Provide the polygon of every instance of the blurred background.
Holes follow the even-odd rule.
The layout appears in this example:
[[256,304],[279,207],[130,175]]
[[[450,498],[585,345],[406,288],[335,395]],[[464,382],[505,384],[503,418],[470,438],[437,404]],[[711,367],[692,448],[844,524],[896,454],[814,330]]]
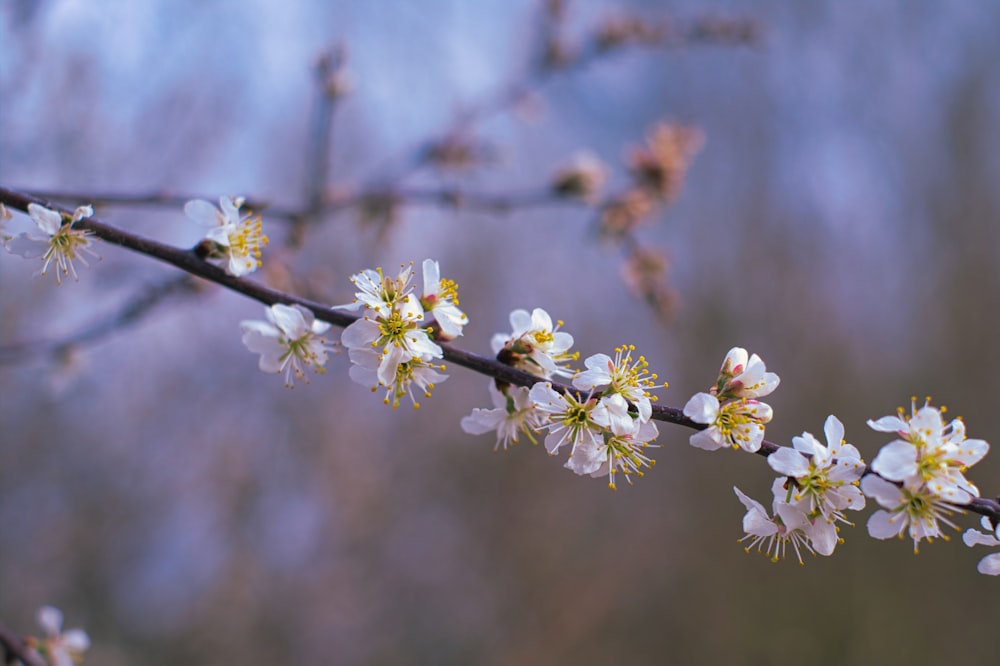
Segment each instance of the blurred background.
[[[648,21],[752,18],[760,33],[752,45],[691,42],[648,48],[629,45],[537,78],[538,40],[554,22],[537,0],[330,2],[0,0],[0,184],[36,193],[244,195],[280,210],[305,205],[315,156],[316,62],[342,44],[350,90],[334,108],[326,198],[388,184],[505,194],[543,190],[577,150],[586,149],[609,165],[608,193],[628,188],[627,157],[661,119],[699,128],[704,140],[670,206],[659,206],[633,234],[641,244],[668,251],[671,315],[664,317],[632,293],[622,277],[622,245],[599,237],[592,208],[560,202],[501,213],[404,204],[387,224],[362,223],[355,207],[306,228],[296,249],[288,222],[263,216],[271,241],[259,279],[333,304],[351,300],[350,273],[433,256],[456,282],[471,322],[459,346],[483,354],[514,308],[544,307],[572,333],[583,357],[633,342],[670,386],[659,400],[675,407],[710,385],[726,350],[737,344],[760,354],[782,378],[767,439],[785,444],[834,412],[869,461],[887,438],[864,424],[928,394],[967,421],[969,435],[999,442],[995,396],[1000,190],[1000,6],[993,3],[608,1],[570,3],[557,30],[564,45],[582,44],[613,16],[638,16]],[[117,315],[124,303],[176,274],[172,269],[104,244],[100,263],[59,287],[22,258],[0,255],[0,346],[30,345],[0,369],[0,621],[22,633],[33,633],[35,608],[53,604],[92,636],[91,664],[307,664],[904,663],[995,663],[995,638],[988,629],[999,583],[974,570],[986,549],[968,550],[956,532],[949,543],[875,542],[865,534],[866,510],[832,557],[775,563],[738,545],[744,511],[733,485],[769,505],[770,469],[758,456],[692,449],[685,429],[662,426],[656,466],[632,487],[577,477],[530,444],[493,454],[493,438],[464,435],[460,417],[488,404],[487,379],[457,367],[420,410],[391,410],[347,377],[347,358],[332,357],[327,374],[288,390],[240,344],[239,321],[264,318],[262,305],[210,285],[161,304],[140,319],[58,356],[28,353],[39,341],[58,340]],[[464,128],[485,158],[465,169],[414,168],[413,157],[469,110],[524,80],[532,94]],[[102,206],[102,220],[188,248],[202,233],[176,206]],[[969,474],[987,496],[1000,492],[999,464],[989,457]],[[9,230],[28,230],[27,217],[16,215]]]

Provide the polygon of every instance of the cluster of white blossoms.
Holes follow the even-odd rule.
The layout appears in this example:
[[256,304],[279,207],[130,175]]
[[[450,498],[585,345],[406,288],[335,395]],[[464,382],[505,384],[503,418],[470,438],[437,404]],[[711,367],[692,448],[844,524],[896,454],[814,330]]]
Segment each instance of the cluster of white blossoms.
[[61,285],[62,278],[71,275],[75,280],[79,280],[74,263],[77,259],[89,268],[87,257],[101,259],[91,248],[95,236],[90,231],[74,228],[74,224],[93,215],[93,209],[90,205],[78,207],[72,217],[31,202],[27,207],[30,218],[44,235],[21,233],[14,236],[8,236],[0,231],[4,247],[8,252],[27,258],[41,258],[44,263],[40,272],[42,276],[46,274],[51,264],[55,264],[56,282]]
[[755,546],[775,560],[783,558],[790,544],[801,564],[803,550],[826,556],[831,555],[839,540],[837,523],[851,524],[844,515],[844,511],[864,509],[865,499],[858,486],[866,467],[855,447],[844,440],[844,425],[831,414],[824,424],[826,446],[808,432],[792,439],[793,448],[783,447],[768,457],[769,466],[781,475],[772,483],[773,503],[773,516],[769,516],[762,505],[735,488],[736,495],[748,510],[742,522],[746,535],[741,541],[750,540],[747,551]]
[[[579,356],[570,351],[574,342],[572,335],[559,329],[564,322],[560,321],[554,325],[550,316],[544,309],[536,308],[531,314],[522,309],[513,310],[509,317],[512,333],[496,333],[491,340],[492,351],[502,363],[543,379],[550,379],[555,376],[570,377],[575,373],[567,364]],[[464,417],[461,422],[462,429],[469,434],[483,434],[496,431],[497,438],[494,450],[518,443],[520,434],[525,434],[533,444],[537,444],[535,434],[546,421],[544,413],[537,408],[530,396],[530,388],[491,381],[489,387],[494,409],[474,409],[471,415]]]
[[[613,358],[603,353],[585,359],[586,370],[574,371],[568,364],[580,356],[571,350],[573,337],[560,329],[562,322],[553,323],[545,309],[537,308],[531,313],[516,309],[510,316],[512,332],[493,336],[492,347],[499,361],[541,378],[530,388],[491,381],[490,391],[494,409],[476,409],[461,421],[462,429],[471,434],[498,433],[494,450],[516,443],[522,433],[533,443],[537,443],[536,434],[545,433],[545,449],[554,456],[567,445],[571,453],[564,466],[579,475],[609,478],[609,487],[616,488],[615,475],[620,471],[631,485],[633,476],[642,477],[644,469],[655,464],[645,453],[659,434],[651,418],[652,411],[650,389],[656,387],[656,375],[648,372],[644,357],[633,358],[634,345],[621,345]],[[553,377],[571,377],[572,388],[551,383]]]
[[240,277],[257,270],[261,265],[262,248],[268,246],[269,238],[263,234],[261,217],[250,214],[242,216],[239,210],[245,200],[241,197],[228,197],[224,196],[219,198],[219,208],[204,200],[192,200],[187,202],[184,207],[185,214],[194,221],[208,228],[204,245],[206,258],[222,260],[224,270],[231,276]]
[[[844,441],[844,426],[833,414],[824,422],[825,444],[807,432],[792,439],[792,447],[767,446],[769,467],[781,475],[773,481],[771,512],[737,488],[733,489],[746,509],[743,542],[777,561],[791,549],[801,564],[804,552],[829,556],[840,541],[839,525],[851,525],[844,512],[864,509],[867,495],[880,506],[867,522],[868,534],[879,539],[909,535],[916,551],[922,539],[946,538],[944,527],[959,528],[949,519],[980,496],[964,473],[990,450],[985,440],[968,438],[962,420],[945,421],[942,409],[912,403],[910,412],[867,421],[871,428],[897,437],[882,448],[868,470],[857,449]],[[549,455],[570,450],[564,466],[577,474],[608,478],[613,490],[618,472],[630,483],[655,463],[647,454],[658,436],[650,390],[661,386],[633,345],[618,346],[613,357],[599,353],[585,359],[583,371],[571,367],[580,355],[572,350],[574,339],[541,308],[510,313],[511,332],[494,334],[490,345],[499,362],[538,378],[532,386],[517,386],[495,379],[488,385],[493,408],[475,409],[460,424],[470,434],[496,433],[494,451],[518,443],[522,435],[534,445],[542,438]],[[357,290],[352,303],[333,308],[360,312],[360,317],[342,331],[340,343],[349,350],[351,379],[376,391],[385,389],[384,403],[396,408],[405,396],[418,408],[417,390],[428,398],[437,383],[446,379],[441,342],[461,336],[469,318],[460,310],[456,283],[441,277],[438,262],[428,259],[422,263],[423,292],[415,293],[413,264],[404,265],[394,277],[369,268],[350,277]],[[682,414],[701,427],[688,441],[697,448],[715,450],[726,447],[759,453],[774,410],[760,399],[774,391],[780,380],[757,355],[735,346],[727,353],[713,387],[688,399]],[[266,308],[266,320],[242,320],[243,344],[259,356],[260,370],[283,375],[290,388],[296,379],[308,381],[307,369],[322,375],[337,344],[324,338],[332,325],[317,318],[315,308],[278,303]],[[10,212],[0,204],[0,244],[10,253],[43,259],[42,276],[54,263],[57,283],[69,274],[76,278],[75,261],[97,256],[92,249],[95,233],[73,226],[94,214],[91,206],[80,206],[72,215],[30,203],[26,212],[43,235],[5,233]],[[241,215],[242,197],[221,197],[218,208],[203,200],[188,201],[184,213],[209,228],[198,255],[221,261],[226,273],[239,278],[261,267],[261,249],[268,244],[259,216]],[[82,631],[60,633],[61,613],[46,606],[38,614],[48,638],[32,643],[38,653],[52,664],[69,665],[90,644]],[[970,528],[963,536],[965,544],[1000,547],[1000,520],[980,501],[974,509],[991,514],[981,520],[984,532]],[[978,565],[981,573],[1000,576],[1000,552],[985,556]]]
[[898,414],[868,421],[868,425],[876,431],[895,433],[898,438],[883,447],[872,462],[873,473],[862,479],[861,487],[866,495],[875,499],[882,508],[871,516],[868,525],[869,535],[881,539],[903,535],[907,528],[916,552],[921,539],[932,540],[936,537],[949,538],[943,533],[940,523],[957,528],[947,517],[980,495],[978,489],[965,478],[964,471],[983,458],[989,449],[988,443],[980,439],[967,439],[965,425],[959,418],[946,423],[943,417],[944,410],[931,407],[928,400],[918,409],[914,398],[909,417],[900,409]]
[[756,399],[771,394],[781,381],[776,373],[766,371],[765,363],[755,354],[750,357],[744,348],[735,347],[729,351],[725,358],[715,385],[708,392],[697,393],[686,403],[683,413],[693,421],[708,426],[690,437],[690,445],[707,450],[715,450],[727,445],[753,453],[759,449],[764,438],[765,424],[771,420],[773,412],[770,406]]
[[438,262],[428,259],[423,262],[423,293],[419,298],[414,294],[412,264],[402,266],[396,277],[384,275],[382,269],[367,269],[350,277],[357,290],[353,303],[336,308],[362,311],[362,316],[343,331],[340,342],[348,349],[351,362],[350,376],[356,382],[370,387],[374,393],[381,387],[385,389],[384,403],[396,408],[404,396],[408,396],[416,409],[421,407],[413,392],[415,385],[428,399],[435,385],[448,377],[440,372],[446,368],[443,364],[435,364],[435,360],[443,358],[443,350],[433,339],[448,340],[461,335],[468,318],[458,307],[457,283],[441,278]]

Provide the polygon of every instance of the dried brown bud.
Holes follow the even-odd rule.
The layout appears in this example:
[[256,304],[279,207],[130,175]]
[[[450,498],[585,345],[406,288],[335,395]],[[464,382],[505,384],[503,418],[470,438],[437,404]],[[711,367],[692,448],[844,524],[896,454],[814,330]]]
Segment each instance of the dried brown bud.
[[554,192],[562,196],[577,198],[591,204],[597,201],[607,177],[607,167],[591,153],[585,152],[575,154],[569,165],[561,169],[555,174],[551,186]]
[[573,64],[578,55],[577,50],[565,42],[553,37],[546,42],[541,64],[543,69],[549,69],[556,70],[568,68]]
[[353,81],[346,69],[347,55],[346,45],[340,44],[328,51],[323,52],[317,60],[315,67],[315,75],[320,83],[324,94],[332,98],[344,96],[353,90]]
[[432,144],[426,149],[425,156],[426,161],[443,170],[465,170],[493,162],[495,157],[495,151],[490,145],[484,142],[477,142],[461,134],[452,134],[437,142]]
[[669,202],[675,198],[681,189],[685,175],[691,161],[703,144],[703,135],[698,128],[660,122],[648,136],[646,146],[636,147],[632,149],[626,159],[627,164],[636,185],[649,190],[664,201]]
[[606,204],[602,212],[600,223],[600,232],[602,236],[611,237],[619,237],[631,232],[654,208],[654,202],[646,190],[639,188],[633,188]]
[[638,17],[628,16],[613,16],[604,20],[598,27],[595,39],[597,49],[601,51],[608,51],[632,43],[648,45],[655,45],[663,42],[667,34],[666,28]]
[[676,292],[666,281],[666,276],[670,263],[669,257],[662,250],[639,247],[634,247],[622,267],[622,277],[625,283],[634,294],[644,299],[662,319],[669,320],[676,308],[678,298]]

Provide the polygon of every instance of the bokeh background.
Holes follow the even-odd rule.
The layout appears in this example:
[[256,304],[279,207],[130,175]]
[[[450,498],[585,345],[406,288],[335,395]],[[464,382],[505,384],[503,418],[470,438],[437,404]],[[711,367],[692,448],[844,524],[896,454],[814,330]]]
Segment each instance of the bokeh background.
[[[36,607],[53,603],[91,634],[93,664],[301,664],[912,663],[995,663],[996,582],[974,571],[982,554],[953,539],[922,546],[868,539],[862,515],[833,557],[774,563],[737,545],[743,513],[732,486],[767,502],[772,475],[760,457],[692,449],[685,430],[662,426],[656,469],[613,494],[603,482],[577,477],[530,445],[493,455],[493,439],[462,434],[459,418],[489,401],[485,378],[457,368],[418,413],[405,406],[393,412],[348,379],[346,358],[333,358],[328,374],[287,390],[240,345],[239,320],[263,317],[262,305],[210,286],[61,357],[30,356],[0,365],[0,621],[28,634]],[[622,154],[664,117],[700,127],[706,139],[678,199],[638,233],[644,244],[669,248],[678,307],[667,325],[623,285],[619,250],[594,238],[592,213],[576,205],[487,214],[430,206],[406,207],[382,240],[347,212],[311,229],[300,252],[284,250],[281,222],[272,223],[266,280],[295,279],[330,304],[350,301],[350,273],[434,256],[457,282],[471,322],[461,346],[484,354],[512,308],[542,306],[565,323],[584,356],[632,341],[670,384],[660,401],[677,406],[710,384],[726,350],[737,344],[759,353],[782,378],[767,438],[782,444],[835,412],[869,460],[887,439],[864,424],[928,394],[967,421],[970,435],[996,441],[1000,145],[1000,6],[995,3],[603,1],[570,4],[565,34],[578,37],[615,12],[648,17],[750,16],[764,28],[760,46],[629,49],[539,85],[530,109],[484,117],[472,133],[497,147],[491,164],[459,174],[422,173],[414,182],[504,194],[544,185],[573,152],[585,147],[612,166],[611,188],[623,182]],[[301,205],[306,187],[316,59],[337,43],[346,46],[353,91],[336,110],[330,161],[330,188],[361,188],[401,174],[415,150],[467,108],[521,77],[532,61],[541,8],[535,0],[331,2],[1,0],[0,5],[0,184],[32,191],[244,195],[280,206]],[[104,245],[100,264],[59,287],[18,256],[0,256],[0,345],[58,339],[110,315],[137,291],[170,277],[172,269]],[[102,218],[145,235],[190,247],[200,232],[177,208],[109,207]],[[1000,492],[997,462],[989,458],[969,474],[987,495]]]

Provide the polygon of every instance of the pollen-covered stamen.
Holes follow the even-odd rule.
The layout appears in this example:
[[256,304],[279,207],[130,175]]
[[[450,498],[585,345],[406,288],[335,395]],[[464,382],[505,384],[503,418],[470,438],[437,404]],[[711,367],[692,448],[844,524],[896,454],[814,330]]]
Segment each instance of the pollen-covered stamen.
[[420,300],[423,307],[427,310],[433,310],[438,303],[449,302],[457,306],[460,304],[458,296],[458,285],[455,281],[445,278],[441,278],[439,287],[437,293],[424,294]]
[[640,478],[644,475],[643,468],[650,468],[655,465],[655,461],[644,454],[643,450],[648,447],[658,447],[659,445],[642,442],[637,442],[630,436],[620,436],[612,435],[606,431],[605,435],[608,451],[609,475],[609,486],[612,490],[616,489],[615,477],[616,471],[620,469],[628,484],[632,485],[632,473]]
[[797,479],[792,479],[788,487],[796,502],[805,497],[809,497],[811,501],[810,506],[823,508],[824,499],[830,491],[842,485],[844,481],[832,481],[828,475],[829,467],[817,467],[813,460],[809,460],[809,472],[804,476]]
[[[961,529],[948,517],[957,513],[965,513],[962,510],[946,504],[941,501],[924,487],[916,490],[909,490],[905,486],[901,488],[904,502],[890,512],[889,523],[901,520],[908,524],[911,537],[919,535],[925,537],[930,544],[936,534],[946,541],[950,540],[949,536],[940,531],[938,527],[938,521],[956,530]],[[919,539],[914,537],[914,553],[919,552]],[[902,530],[898,535],[902,538]]]
[[269,244],[269,238],[263,233],[261,216],[253,217],[249,216],[242,220],[228,235],[230,252],[236,257],[245,260],[248,269],[259,268],[261,264],[262,249]]
[[[401,268],[400,274],[395,277],[382,276],[383,287],[382,296],[383,302],[388,306],[393,306],[405,299],[408,294],[412,292],[412,288],[411,281],[412,273],[404,264]],[[381,267],[378,270],[381,276]]]
[[796,529],[789,530],[782,522],[779,516],[774,516],[773,521],[778,530],[768,535],[760,535],[748,534],[737,541],[742,542],[750,540],[743,550],[748,553],[755,548],[759,552],[766,554],[773,563],[785,558],[788,545],[791,544],[793,550],[800,565],[804,564],[802,556],[803,550],[815,555],[815,552],[807,535],[800,530]]
[[45,275],[50,264],[55,261],[57,283],[61,283],[61,278],[70,274],[76,281],[78,277],[73,261],[79,260],[87,267],[91,266],[86,259],[86,255],[96,259],[101,258],[90,249],[94,235],[90,230],[73,229],[71,224],[64,224],[49,238],[49,244],[42,258],[44,262],[41,274]]
[[549,431],[549,435],[546,439],[546,447],[552,455],[564,444],[569,443],[574,447],[583,442],[595,444],[603,443],[602,433],[607,425],[607,409],[590,396],[580,401],[570,392],[560,394],[553,390],[550,384],[538,383],[531,390],[531,398],[538,409],[547,414],[548,423],[539,427]]
[[751,441],[756,430],[762,429],[762,423],[766,422],[758,407],[760,403],[743,398],[721,406],[716,422],[717,427],[724,438],[728,440],[733,448],[738,448],[740,444]]
[[394,277],[385,276],[382,268],[367,269],[349,278],[358,290],[352,302],[361,303],[383,315],[395,309],[404,302],[413,290],[412,284],[412,262],[409,266],[403,265],[398,275]]
[[421,405],[414,395],[413,389],[414,383],[422,393],[424,397],[430,398],[435,387],[434,382],[446,378],[436,371],[445,369],[444,365],[433,365],[416,357],[406,361],[401,362],[396,366],[394,382],[387,389],[383,404],[390,405],[393,410],[398,407],[402,398],[409,397],[415,409],[419,409]]
[[897,511],[906,513],[911,521],[929,523],[938,520],[955,529],[960,529],[947,517],[956,513],[965,513],[959,509],[950,509],[933,495],[928,493],[923,488],[912,492],[903,486],[902,491],[906,501]]
[[553,331],[540,330],[529,334],[536,344],[544,346],[544,345],[553,343],[554,335]]
[[658,376],[654,373],[648,373],[648,363],[644,356],[639,356],[637,360],[632,360],[632,353],[635,349],[635,345],[629,344],[615,348],[616,358],[608,364],[608,369],[611,380],[610,392],[619,392],[634,401],[637,397],[644,396],[654,401],[656,397],[651,395],[647,389],[662,387],[667,387],[667,382],[660,385],[656,383]]
[[446,300],[450,300],[453,304],[458,305],[460,304],[458,294],[458,285],[455,281],[442,277],[439,298]]
[[400,312],[394,310],[389,317],[377,319],[380,335],[380,337],[371,344],[376,347],[384,347],[389,344],[393,344],[400,345],[405,339],[406,333],[414,328],[414,323],[403,318]]
[[303,380],[308,384],[312,383],[302,366],[310,367],[318,374],[325,374],[325,350],[321,356],[316,350],[321,350],[328,344],[326,338],[318,338],[308,333],[296,339],[291,339],[281,336],[278,340],[281,345],[288,349],[280,357],[281,368],[285,373],[285,384],[290,387],[294,385],[290,377],[294,373],[296,379]]

